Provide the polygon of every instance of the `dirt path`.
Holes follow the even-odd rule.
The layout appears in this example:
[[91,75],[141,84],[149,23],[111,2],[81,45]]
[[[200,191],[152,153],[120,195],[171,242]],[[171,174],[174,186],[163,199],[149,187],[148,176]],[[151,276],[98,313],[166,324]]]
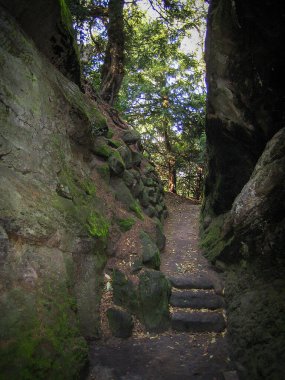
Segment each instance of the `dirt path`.
[[[217,380],[236,379],[235,374],[231,373],[232,363],[230,362],[225,333],[199,333],[177,332],[171,330],[162,334],[141,334],[125,340],[114,338],[104,342],[96,342],[91,345],[90,360],[92,369],[88,379],[94,380]],[[165,225],[165,232],[167,239],[165,251],[162,255],[162,262],[161,269],[168,277],[183,276],[190,276],[199,280],[207,279],[213,282],[215,289],[215,293],[222,293],[222,285],[218,276],[200,253],[198,247],[198,229],[199,207],[186,199],[173,195],[167,195],[167,201],[169,212],[169,217]]]

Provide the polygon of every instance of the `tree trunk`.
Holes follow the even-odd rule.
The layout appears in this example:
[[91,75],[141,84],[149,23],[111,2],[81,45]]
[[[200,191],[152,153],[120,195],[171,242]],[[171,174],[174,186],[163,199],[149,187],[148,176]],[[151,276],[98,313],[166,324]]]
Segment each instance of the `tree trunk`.
[[125,56],[124,49],[125,45],[124,26],[123,14],[124,0],[109,0],[109,9],[108,40],[104,62],[102,69],[101,76],[100,97],[112,106],[119,92],[124,75],[124,66]]
[[195,199],[200,200],[202,192],[203,186],[203,169],[200,167],[198,167],[197,170],[197,175],[196,179],[195,190],[194,195]]
[[178,192],[176,190],[176,182],[177,178],[176,173],[176,160],[172,150],[172,146],[170,140],[170,129],[169,124],[167,120],[165,120],[163,134],[164,132],[164,141],[165,147],[167,154],[168,176],[168,188],[170,192],[174,193]]
[[168,161],[168,186],[169,192],[174,193],[176,193],[176,178],[177,180],[176,173],[176,164],[174,159],[172,159]]

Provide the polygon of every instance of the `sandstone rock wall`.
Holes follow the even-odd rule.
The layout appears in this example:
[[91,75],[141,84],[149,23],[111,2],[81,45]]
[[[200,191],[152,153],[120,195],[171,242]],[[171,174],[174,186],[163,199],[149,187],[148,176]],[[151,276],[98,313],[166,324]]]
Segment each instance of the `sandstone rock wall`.
[[208,174],[205,187],[205,199],[202,213],[201,244],[205,254],[224,274],[228,316],[228,329],[233,349],[233,353],[242,379],[273,379],[282,378],[284,357],[283,347],[285,340],[283,331],[285,306],[284,301],[285,284],[284,279],[285,226],[284,157],[284,83],[282,69],[285,60],[284,49],[280,49],[280,44],[283,39],[285,8],[283,2],[252,1],[238,0],[232,1],[212,0],[209,8],[207,40],[207,76],[208,96],[206,129],[208,141]]
[[[66,37],[62,53],[51,55],[44,50],[54,37],[54,25],[62,25],[62,14],[58,11],[64,2],[48,1],[54,12],[37,13],[36,30],[26,23],[31,19],[34,2],[18,4],[15,13],[26,33],[19,26],[7,11],[13,2],[0,10],[0,252],[0,377],[7,379],[35,378],[40,379],[70,379],[78,376],[87,359],[87,340],[100,337],[100,300],[104,285],[104,268],[111,275],[115,269],[134,282],[139,281],[137,275],[143,267],[159,267],[159,251],[164,245],[162,223],[167,214],[163,196],[163,189],[152,165],[144,159],[137,146],[139,136],[124,124],[116,122],[110,109],[104,104],[98,105],[67,77],[77,78],[68,60],[72,38]],[[47,46],[40,46],[43,54],[36,48],[42,30]],[[141,234],[146,237],[147,247],[140,239]]]

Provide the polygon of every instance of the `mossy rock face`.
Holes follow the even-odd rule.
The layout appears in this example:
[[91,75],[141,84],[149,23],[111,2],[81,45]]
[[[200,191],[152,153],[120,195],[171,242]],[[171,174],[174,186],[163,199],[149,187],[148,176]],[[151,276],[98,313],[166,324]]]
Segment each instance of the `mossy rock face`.
[[155,228],[156,240],[156,244],[160,251],[164,249],[166,242],[166,238],[163,232],[163,228],[161,222],[157,219]]
[[123,133],[122,139],[127,145],[131,145],[136,143],[140,141],[140,137],[141,138],[139,133],[133,130],[130,130]]
[[137,291],[134,285],[122,272],[118,270],[114,270],[112,277],[113,295],[113,300],[116,305],[124,307],[133,313],[137,313],[139,309],[138,298]]
[[117,150],[121,156],[124,162],[126,169],[130,169],[132,166],[132,155],[130,149],[126,146],[122,146],[117,149]]
[[158,248],[148,234],[143,231],[141,231],[140,236],[140,240],[142,247],[143,261],[144,265],[154,269],[159,269],[160,265],[160,253]]
[[120,147],[123,143],[122,141],[113,139],[108,139],[108,144],[112,147],[116,149]]
[[[93,339],[99,336],[100,330],[99,306],[102,288],[102,274],[106,259],[107,228],[103,228],[106,217],[102,200],[97,196],[96,185],[91,175],[90,161],[82,158],[90,157],[89,148],[96,131],[106,124],[106,120],[99,112],[95,104],[83,94],[75,83],[70,81],[44,57],[16,24],[14,19],[0,8],[1,35],[1,54],[0,77],[3,101],[0,105],[1,133],[0,201],[1,217],[0,240],[1,262],[0,291],[0,377],[7,379],[67,379],[78,378],[81,367],[86,364],[87,346],[85,337]],[[68,16],[65,8],[61,9],[59,2],[32,1],[27,2],[11,1],[6,7],[13,6],[13,15],[26,17],[30,28],[38,28],[39,34],[47,32],[45,41],[51,37],[44,22],[56,17],[53,22],[58,38],[63,26],[54,24],[59,20],[56,16],[62,11]],[[69,43],[62,34],[62,43]]]
[[110,169],[108,164],[107,163],[103,163],[98,166],[97,165],[97,170],[103,180],[108,183],[110,182]]
[[144,187],[143,183],[140,179],[138,180],[137,180],[133,187],[132,186],[131,191],[135,198],[139,198],[141,195],[144,189]]
[[147,188],[144,188],[140,196],[140,202],[143,207],[148,207],[150,203],[149,194],[149,192]]
[[121,178],[115,178],[111,180],[111,184],[115,192],[115,195],[116,199],[123,203],[128,209],[129,207],[129,206],[135,202],[135,200],[132,195],[130,191]]
[[118,151],[114,151],[110,156],[108,160],[108,163],[110,168],[113,173],[117,175],[121,175],[124,172],[125,168],[125,164],[119,152]]
[[149,216],[150,217],[157,217],[158,215],[157,211],[156,210],[153,206],[149,205],[148,207],[144,209],[145,214]]
[[40,290],[27,292],[20,288],[11,289],[2,296],[0,302],[2,313],[0,320],[0,340],[8,342],[0,349],[1,353],[0,357],[1,379],[29,379],[36,378],[42,380],[49,378],[61,378],[64,372],[64,377],[69,379],[78,377],[81,369],[87,362],[88,347],[85,339],[81,336],[74,309],[76,302],[69,294],[65,284],[59,286],[49,282]]
[[142,220],[144,219],[144,217],[140,206],[137,200],[136,200],[130,204],[129,209],[134,212],[137,217]]
[[97,137],[94,141],[92,145],[91,150],[94,154],[104,158],[107,159],[110,157],[113,152],[113,149],[108,146],[107,141],[104,137]]
[[132,154],[132,161],[134,166],[140,166],[143,157],[141,153],[133,151]]
[[45,0],[31,0],[27,3],[20,0],[4,0],[0,2],[15,18],[29,37],[32,38],[37,47],[50,61],[54,65],[67,77],[79,85],[80,83],[80,68],[78,50],[74,36],[74,32],[72,28],[72,17],[68,8],[64,0],[52,0],[47,3]]
[[[250,262],[250,263],[243,261],[242,265],[233,265],[227,269],[225,276],[225,295],[228,306],[227,314],[228,320],[228,332],[234,356],[238,362],[242,364],[247,370],[247,374],[246,378],[255,380],[264,379],[283,379],[285,355],[284,349],[285,341],[285,300],[284,295],[285,289],[284,272],[284,268],[278,267],[265,266],[259,261]],[[263,277],[266,272],[266,282]]]
[[169,282],[161,272],[152,270],[147,270],[139,276],[140,281],[138,289],[140,304],[140,318],[142,322],[150,332],[151,331],[160,332],[168,329],[170,321],[169,308],[169,299],[171,291],[171,287]]
[[218,259],[219,259],[222,252],[230,245],[232,239],[231,237],[228,241],[223,232],[223,228],[226,217],[226,215],[221,215],[218,217],[213,219],[213,220],[206,229],[202,232],[200,245],[206,258],[214,263]]
[[132,317],[129,313],[120,309],[116,308],[112,307],[114,308],[109,308],[107,311],[107,315],[110,329],[112,333],[115,337],[123,338],[127,338],[131,336],[132,334],[133,327],[134,325]]
[[132,188],[132,187],[136,182],[135,176],[133,175],[132,171],[129,170],[125,170],[123,174],[122,178],[127,186],[130,188]]

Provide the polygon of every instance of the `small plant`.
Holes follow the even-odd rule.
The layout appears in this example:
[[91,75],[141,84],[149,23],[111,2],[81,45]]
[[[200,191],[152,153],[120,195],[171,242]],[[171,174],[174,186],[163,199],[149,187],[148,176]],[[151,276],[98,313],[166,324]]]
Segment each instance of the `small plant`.
[[140,219],[142,220],[144,219],[142,211],[140,206],[137,201],[134,201],[129,207],[131,211],[135,212],[136,216]]
[[124,219],[119,219],[118,218],[117,223],[122,231],[126,232],[126,231],[130,230],[135,223],[135,220],[132,218],[126,218]]

